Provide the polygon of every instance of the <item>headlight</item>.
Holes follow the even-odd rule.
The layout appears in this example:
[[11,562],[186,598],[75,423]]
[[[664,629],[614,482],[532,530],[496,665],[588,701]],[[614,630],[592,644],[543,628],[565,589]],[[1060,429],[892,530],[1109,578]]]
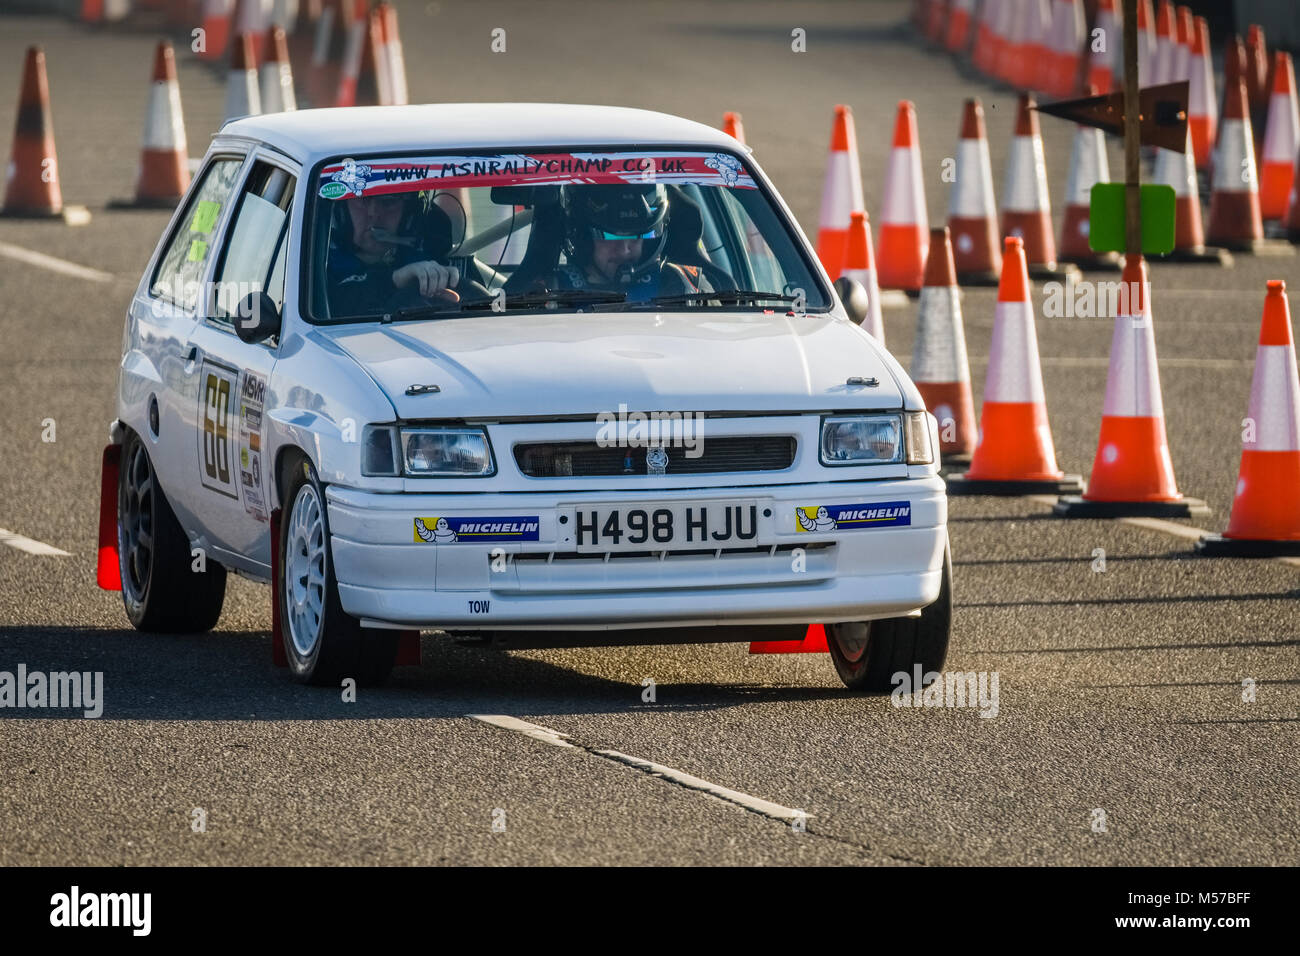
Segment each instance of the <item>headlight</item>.
[[400,432],[405,473],[409,476],[484,477],[494,475],[495,469],[485,430],[476,428],[403,428]]
[[369,476],[399,476],[401,472],[399,461],[397,427],[393,425],[367,425],[363,430],[361,465],[361,474]]
[[897,414],[831,417],[824,420],[821,444],[821,462],[826,465],[842,465],[901,462],[903,452],[903,425],[901,416]]
[[932,464],[935,459],[935,445],[932,441],[932,432],[937,442],[937,431],[931,415],[924,411],[904,412],[906,448],[906,459],[908,464]]

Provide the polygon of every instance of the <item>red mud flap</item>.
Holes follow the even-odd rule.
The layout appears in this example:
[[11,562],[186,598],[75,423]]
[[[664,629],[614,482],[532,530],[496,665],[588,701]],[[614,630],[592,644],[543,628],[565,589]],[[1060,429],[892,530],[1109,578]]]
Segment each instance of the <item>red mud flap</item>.
[[[281,509],[274,509],[270,516],[272,589],[272,641],[273,667],[288,667],[281,624],[281,591],[279,586],[280,540]],[[420,631],[401,631],[395,662],[396,666],[420,666],[421,660]]]
[[122,591],[118,545],[117,506],[121,445],[109,444],[104,449],[102,457],[97,569],[97,585],[102,589],[112,591]]
[[749,654],[829,653],[824,626],[820,624],[811,624],[802,640],[751,642],[749,646]]

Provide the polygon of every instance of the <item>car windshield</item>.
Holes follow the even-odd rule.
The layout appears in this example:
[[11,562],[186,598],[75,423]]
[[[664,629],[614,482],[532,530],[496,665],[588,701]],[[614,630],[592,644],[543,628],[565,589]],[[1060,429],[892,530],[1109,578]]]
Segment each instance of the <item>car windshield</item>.
[[340,159],[320,166],[310,247],[310,319],[320,322],[395,321],[493,312],[657,309],[821,311],[830,308],[830,297],[788,222],[736,153],[668,149],[586,152],[539,152]]

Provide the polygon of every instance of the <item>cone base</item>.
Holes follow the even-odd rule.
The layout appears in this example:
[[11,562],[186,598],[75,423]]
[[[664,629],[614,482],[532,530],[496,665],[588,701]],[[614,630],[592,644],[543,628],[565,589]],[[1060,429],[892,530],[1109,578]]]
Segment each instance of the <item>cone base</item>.
[[1061,497],[1053,508],[1053,514],[1059,517],[1074,518],[1103,518],[1144,517],[1175,518],[1207,515],[1212,511],[1203,500],[1185,497],[1175,501],[1103,501],[1087,500],[1078,496]]
[[88,223],[91,218],[90,210],[84,206],[70,206],[66,205],[57,211],[43,210],[33,210],[17,208],[0,210],[0,218],[35,220],[61,220],[68,225],[82,225]]
[[1218,264],[1228,268],[1234,264],[1234,259],[1229,251],[1219,247],[1203,246],[1198,248],[1176,249],[1156,260],[1160,262],[1183,263]]
[[994,271],[980,272],[962,272],[958,271],[957,276],[959,286],[980,286],[995,287],[999,285],[1000,275]]
[[1264,558],[1293,556],[1300,557],[1300,541],[1290,540],[1232,539],[1216,534],[1202,536],[1195,544],[1195,553],[1208,557],[1235,557]]
[[965,474],[946,477],[948,496],[986,495],[991,496],[1021,496],[1039,494],[1050,494],[1067,495],[1082,492],[1084,487],[1082,476],[1066,474],[1059,479],[1035,480],[1004,480],[970,479]]

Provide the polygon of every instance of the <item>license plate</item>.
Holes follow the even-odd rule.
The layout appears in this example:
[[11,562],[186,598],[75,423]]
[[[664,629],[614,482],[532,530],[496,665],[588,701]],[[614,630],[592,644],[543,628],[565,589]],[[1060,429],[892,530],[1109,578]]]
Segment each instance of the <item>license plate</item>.
[[568,521],[560,523],[561,539],[565,545],[581,551],[654,551],[752,546],[757,544],[759,520],[771,516],[755,501],[725,501],[687,504],[632,504],[616,506],[577,506],[566,514]]

